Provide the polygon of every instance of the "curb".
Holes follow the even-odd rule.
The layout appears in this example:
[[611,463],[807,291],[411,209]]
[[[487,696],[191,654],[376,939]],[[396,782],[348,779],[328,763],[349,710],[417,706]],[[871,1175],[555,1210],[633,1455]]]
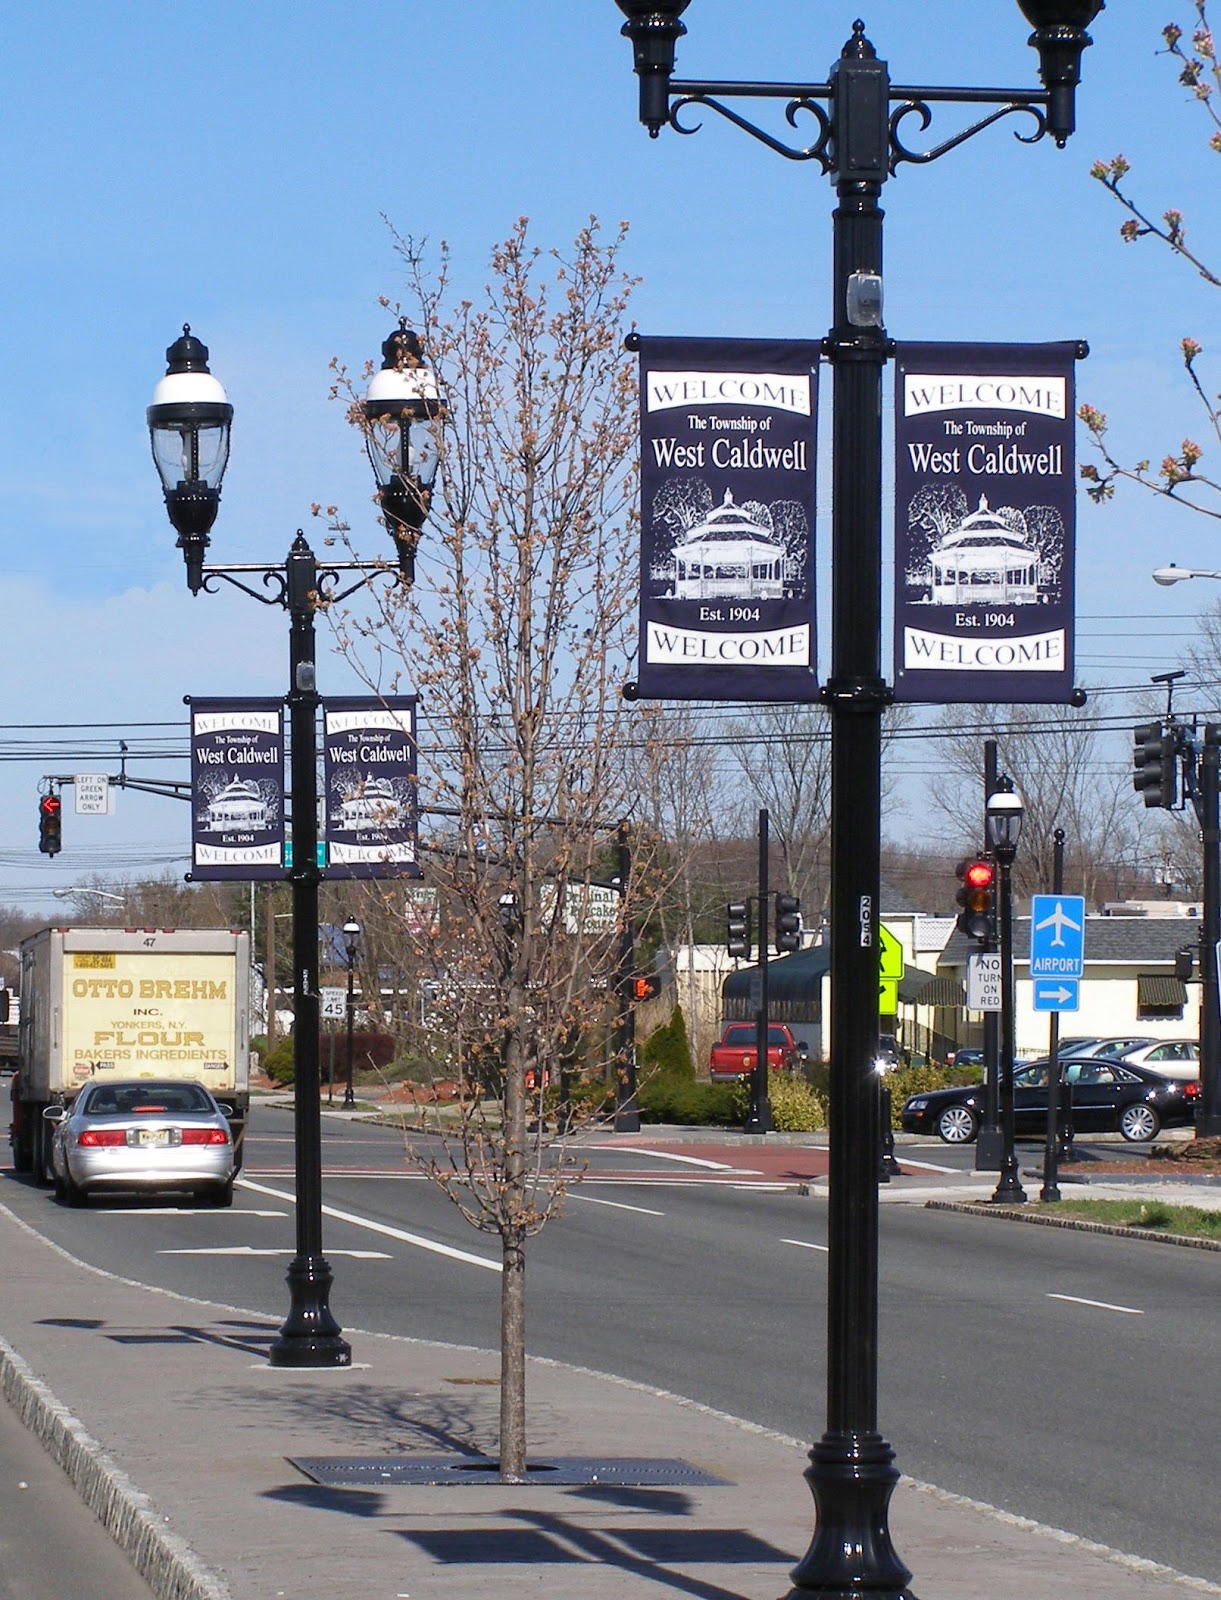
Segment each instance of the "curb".
[[227,1585],[203,1565],[188,1545],[166,1527],[149,1497],[137,1488],[81,1423],[34,1374],[22,1357],[0,1336],[0,1392],[13,1407],[22,1423],[36,1436],[146,1582],[157,1600],[234,1600]]
[[1011,1207],[996,1207],[989,1204],[969,1203],[929,1199],[925,1209],[942,1210],[983,1217],[993,1217],[1034,1225],[1095,1233],[1208,1251],[1221,1251],[1221,1241],[1046,1214],[1029,1212]]

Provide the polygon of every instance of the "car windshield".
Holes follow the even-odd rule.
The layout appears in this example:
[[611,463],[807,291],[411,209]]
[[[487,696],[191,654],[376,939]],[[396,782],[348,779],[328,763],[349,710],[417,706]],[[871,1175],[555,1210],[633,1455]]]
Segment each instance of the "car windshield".
[[136,1084],[98,1085],[93,1088],[83,1108],[84,1114],[92,1116],[110,1115],[128,1117],[178,1115],[209,1115],[214,1113],[214,1106],[206,1091],[192,1083],[150,1083]]

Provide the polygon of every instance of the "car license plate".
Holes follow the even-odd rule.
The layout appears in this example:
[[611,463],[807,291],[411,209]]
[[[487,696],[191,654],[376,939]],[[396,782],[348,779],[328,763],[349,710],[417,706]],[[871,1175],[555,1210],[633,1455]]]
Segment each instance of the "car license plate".
[[169,1142],[168,1131],[163,1129],[139,1129],[137,1133],[137,1142],[141,1147],[152,1146],[166,1146]]

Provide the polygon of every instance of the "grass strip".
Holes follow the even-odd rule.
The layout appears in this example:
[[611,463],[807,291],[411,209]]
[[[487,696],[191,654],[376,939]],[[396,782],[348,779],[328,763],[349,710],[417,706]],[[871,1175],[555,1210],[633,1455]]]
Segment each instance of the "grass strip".
[[1038,1211],[1051,1216],[1071,1217],[1107,1225],[1221,1241],[1221,1209],[1217,1210],[1148,1200],[1078,1199],[1074,1197],[1038,1207]]

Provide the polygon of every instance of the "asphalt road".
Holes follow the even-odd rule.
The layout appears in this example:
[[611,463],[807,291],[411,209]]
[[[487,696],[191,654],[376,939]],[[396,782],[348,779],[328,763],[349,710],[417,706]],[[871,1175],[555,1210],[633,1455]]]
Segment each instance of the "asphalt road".
[[[1221,1583],[1221,1560],[1211,1502],[1221,1474],[1220,1254],[895,1206],[882,1207],[879,1428],[895,1448],[900,1469],[917,1478]],[[630,1141],[591,1154],[589,1176],[529,1248],[528,1337],[530,1351],[654,1384],[805,1440],[823,1429],[825,1205],[753,1173],[741,1151],[724,1151],[725,1172],[677,1149],[667,1158],[633,1150]],[[325,1249],[336,1276],[331,1305],[359,1357],[360,1328],[486,1347],[497,1344],[497,1244],[475,1232],[427,1182],[408,1174],[392,1131],[324,1119]],[[132,1202],[69,1211],[16,1180],[0,1183],[0,1198],[65,1248],[107,1271],[279,1317],[289,1307],[284,1272],[293,1250],[291,1116],[260,1110],[233,1212]],[[903,1153],[936,1165],[939,1150]]]

